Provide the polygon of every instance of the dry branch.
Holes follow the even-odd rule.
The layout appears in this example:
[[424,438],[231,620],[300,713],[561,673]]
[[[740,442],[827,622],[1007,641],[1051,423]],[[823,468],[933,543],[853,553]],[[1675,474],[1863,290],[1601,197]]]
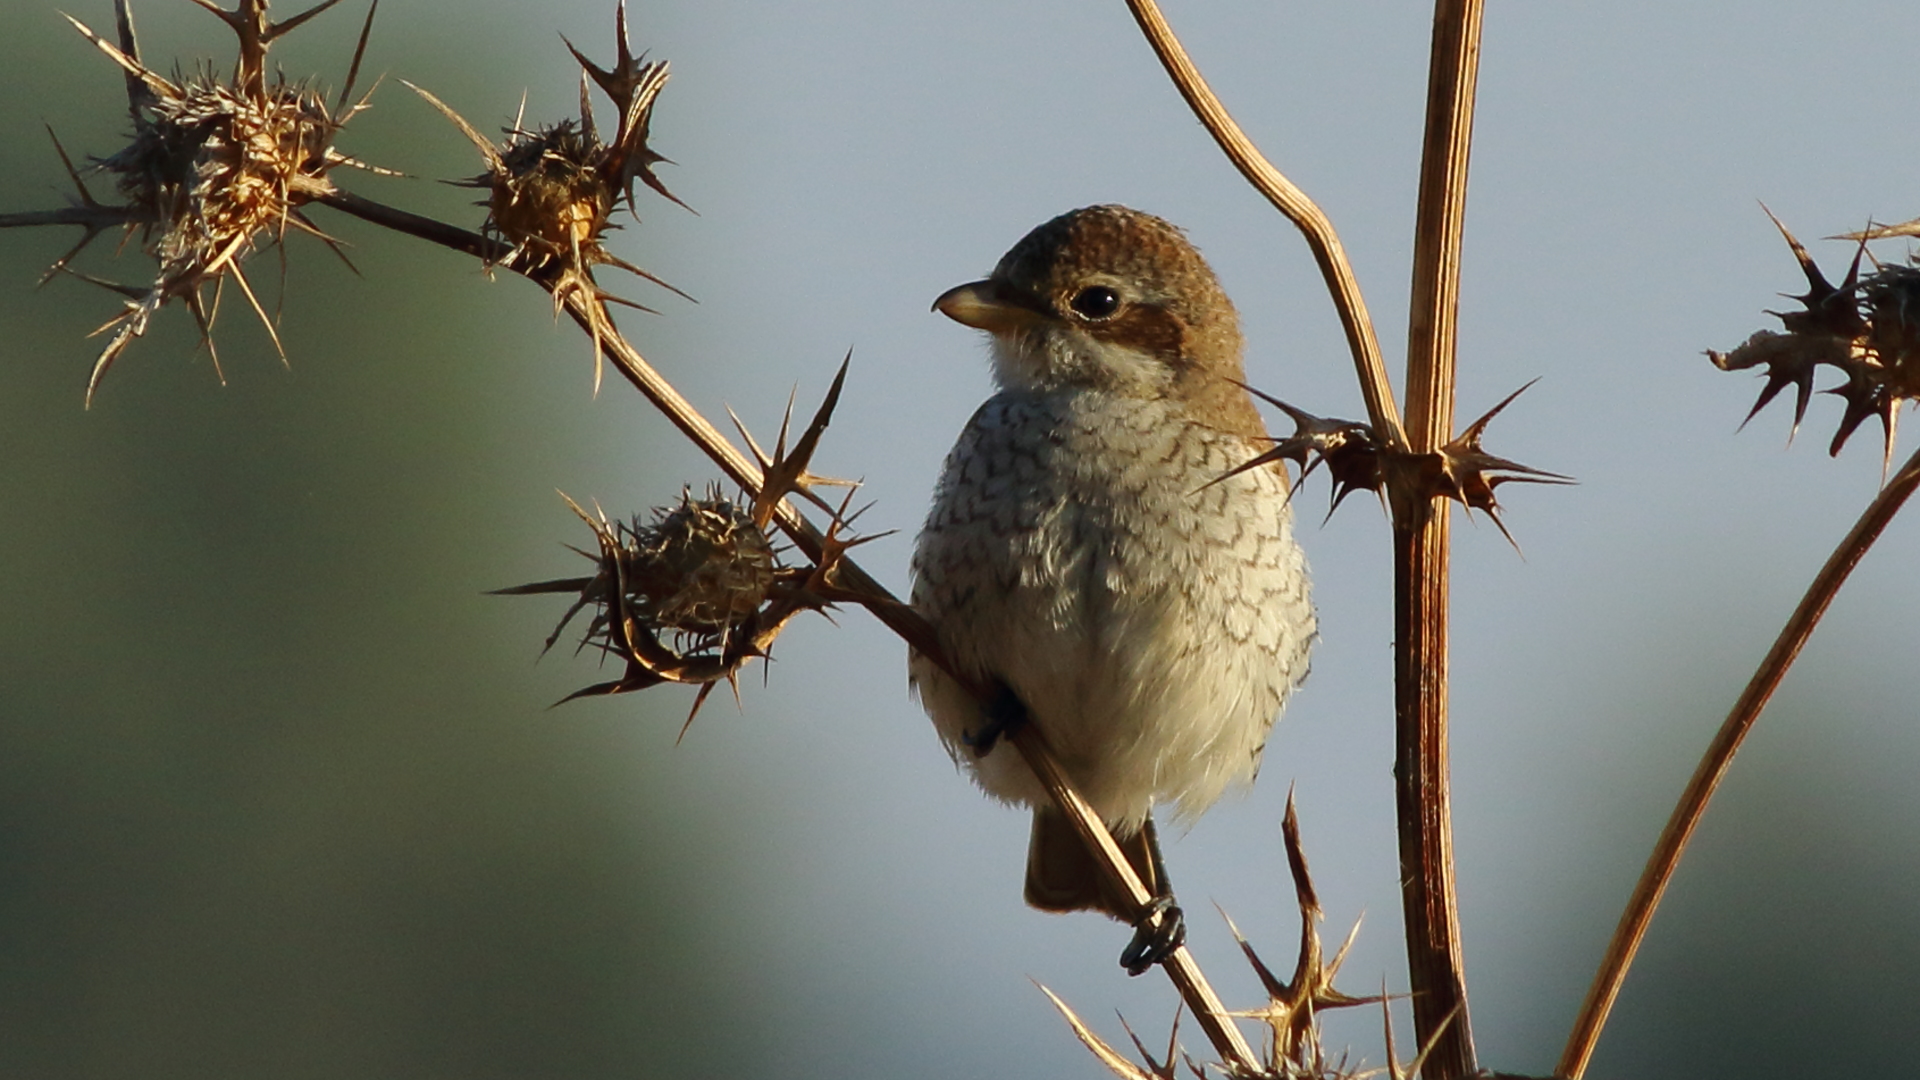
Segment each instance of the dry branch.
[[[1707,353],[1722,371],[1766,367],[1767,383],[1748,416],[1749,421],[1788,385],[1797,389],[1792,427],[1796,432],[1805,414],[1816,370],[1823,363],[1844,371],[1849,381],[1834,390],[1848,405],[1829,451],[1835,455],[1865,417],[1877,415],[1883,422],[1883,462],[1891,462],[1899,408],[1920,393],[1920,273],[1910,266],[1881,266],[1864,279],[1859,270],[1866,240],[1907,234],[1897,227],[1848,236],[1862,244],[1841,284],[1832,285],[1785,226],[1774,219],[1809,284],[1798,311],[1776,312],[1787,332],[1761,331],[1730,353]],[[1618,923],[1570,1033],[1556,1071],[1571,1080],[1582,1076],[1640,945],[1691,838],[1738,749],[1849,575],[1920,483],[1920,452],[1916,452],[1885,484],[1823,566],[1709,744],[1660,835]]]
[[[1432,1045],[1425,1073],[1436,1078],[1466,1077],[1477,1070],[1468,1008],[1452,858],[1448,747],[1449,510],[1446,500],[1415,488],[1396,488],[1389,482],[1394,521],[1396,684],[1396,783],[1403,903],[1416,1034],[1423,1048]],[[1431,452],[1451,442],[1460,258],[1482,13],[1481,0],[1438,0],[1435,12],[1415,247],[1408,352],[1408,437],[1413,453]]]
[[1269,161],[1235,123],[1173,33],[1154,0],[1127,0],[1130,10],[1182,97],[1243,176],[1303,233],[1320,268],[1343,325],[1371,423],[1390,447],[1404,446],[1406,441],[1375,331],[1353,271],[1330,220],[1310,198]]

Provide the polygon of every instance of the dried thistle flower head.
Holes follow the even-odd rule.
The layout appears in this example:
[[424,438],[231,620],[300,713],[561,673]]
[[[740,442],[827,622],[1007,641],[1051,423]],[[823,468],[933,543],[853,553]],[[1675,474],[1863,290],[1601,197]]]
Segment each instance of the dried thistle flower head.
[[516,248],[539,252],[544,256],[568,255],[597,243],[611,211],[611,199],[596,167],[600,149],[592,144],[573,121],[567,120],[539,132],[512,131],[502,152],[499,170],[482,178],[489,188],[490,230],[507,238]]
[[[677,504],[653,510],[650,520],[613,521],[600,511],[590,515],[569,498],[568,505],[595,532],[596,551],[581,553],[596,563],[595,575],[497,590],[508,595],[571,593],[577,597],[545,644],[549,650],[578,613],[594,608],[583,643],[620,659],[627,665],[622,677],[586,688],[568,697],[623,693],[672,682],[700,685],[687,725],[720,680],[737,687],[737,673],[750,659],[764,658],[788,622],[803,610],[826,610],[837,600],[867,598],[841,585],[836,574],[849,549],[883,535],[852,537],[847,533],[861,511],[849,512],[853,489],[836,509],[819,500],[808,485],[839,482],[813,475],[807,468],[829,423],[848,371],[844,361],[822,405],[791,450],[786,422],[771,457],[747,436],[764,469],[757,494],[739,503],[726,498],[713,486],[700,499],[684,488]],[[797,492],[827,509],[832,517],[824,533],[813,533],[810,564],[784,566],[767,533],[782,500]]]
[[817,588],[822,578],[820,566],[784,567],[770,540],[749,511],[710,488],[702,498],[685,489],[675,505],[654,509],[649,520],[617,521],[567,502],[595,534],[597,551],[580,552],[597,564],[594,575],[498,590],[503,594],[573,593],[577,597],[545,644],[550,649],[579,612],[594,609],[581,647],[594,647],[625,662],[622,677],[588,687],[567,698],[625,693],[669,682],[700,685],[689,723],[718,682],[735,685],[738,671],[752,659],[766,657],[775,639],[796,614],[829,606]]
[[627,591],[636,603],[636,613],[656,628],[698,641],[701,648],[724,644],[725,637],[759,609],[773,585],[775,562],[772,544],[747,513],[714,491],[698,501],[684,490],[680,503],[669,509],[656,511],[654,524],[623,529],[627,541],[620,555],[626,562]]
[[341,127],[368,104],[345,105],[367,40],[364,30],[338,104],[331,109],[313,86],[265,77],[265,57],[271,42],[339,1],[328,0],[284,22],[269,21],[266,0],[242,0],[232,12],[195,0],[227,23],[239,38],[240,54],[230,82],[204,70],[190,78],[167,79],[140,62],[128,0],[115,0],[119,43],[110,42],[70,16],[73,25],[126,72],[134,137],[121,151],[93,163],[92,170],[112,174],[124,205],[111,207],[96,203],[69,161],[67,166],[80,192],[86,236],[53,267],[58,272],[111,223],[143,231],[145,250],[159,263],[155,280],[144,289],[98,282],[130,297],[124,311],[95,332],[115,331],[96,361],[86,393],[89,402],[114,360],[146,329],[154,312],[180,298],[193,314],[212,355],[212,327],[226,280],[239,287],[285,359],[274,325],[240,266],[264,242],[281,240],[289,225],[335,244],[305,217],[300,207],[333,190],[327,175],[335,166],[360,164],[332,146]]
[[[529,131],[518,117],[498,147],[451,108],[423,88],[407,84],[456,125],[479,150],[487,169],[482,175],[460,183],[486,190],[489,215],[483,231],[509,245],[505,263],[545,283],[553,295],[556,312],[571,302],[589,321],[595,352],[595,390],[601,385],[600,342],[612,329],[603,305],[610,303],[651,310],[600,289],[592,269],[603,264],[618,267],[686,297],[685,293],[645,270],[610,253],[603,239],[622,200],[638,221],[634,184],[637,179],[684,208],[652,171],[652,165],[667,160],[648,146],[652,109],[668,78],[668,63],[633,56],[629,46],[624,0],[616,16],[617,57],[612,69],[601,69],[568,43],[581,68],[579,117]],[[610,97],[620,118],[611,141],[602,141],[592,110],[589,79]]]
[[1839,371],[1846,381],[1824,391],[1844,399],[1845,408],[1828,450],[1835,457],[1867,417],[1878,417],[1883,427],[1883,471],[1890,466],[1901,405],[1920,397],[1920,269],[1912,265],[1878,265],[1864,277],[1860,271],[1868,239],[1907,234],[1894,229],[1869,231],[1845,237],[1859,242],[1848,273],[1838,286],[1830,283],[1789,229],[1773,218],[1808,282],[1808,292],[1789,297],[1801,303],[1799,311],[1769,312],[1781,320],[1785,332],[1759,330],[1730,352],[1706,351],[1710,361],[1722,370],[1764,369],[1766,382],[1745,420],[1750,420],[1789,385],[1796,389],[1790,441],[1806,415],[1818,370],[1823,364]]

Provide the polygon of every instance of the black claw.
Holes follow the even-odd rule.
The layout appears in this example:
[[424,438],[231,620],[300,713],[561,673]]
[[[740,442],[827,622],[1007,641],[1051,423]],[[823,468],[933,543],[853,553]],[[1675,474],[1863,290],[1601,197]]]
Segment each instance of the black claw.
[[1000,738],[1011,734],[1027,723],[1030,716],[1024,703],[1005,683],[999,683],[996,697],[984,710],[988,721],[978,731],[965,733],[962,740],[971,748],[975,758],[982,758],[992,751]]
[[1118,961],[1130,976],[1138,976],[1164,961],[1185,944],[1186,932],[1183,912],[1174,902],[1171,894],[1163,894],[1155,897],[1144,907],[1134,924],[1135,934]]

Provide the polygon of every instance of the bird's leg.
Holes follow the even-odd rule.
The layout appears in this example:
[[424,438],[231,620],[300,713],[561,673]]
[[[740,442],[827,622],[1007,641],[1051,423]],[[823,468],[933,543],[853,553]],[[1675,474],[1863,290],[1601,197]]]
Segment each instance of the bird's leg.
[[1010,735],[1028,722],[1029,714],[1026,706],[1014,691],[1003,682],[995,680],[995,697],[983,707],[987,722],[978,730],[965,733],[962,740],[971,748],[975,758],[983,758],[993,749],[1001,737]]
[[1186,933],[1183,911],[1175,902],[1153,820],[1149,814],[1142,827],[1142,837],[1150,856],[1151,878],[1147,883],[1154,895],[1138,912],[1132,923],[1135,933],[1118,960],[1130,976],[1138,976],[1169,957],[1185,943]]
[[[1185,943],[1186,933],[1183,910],[1175,903],[1153,819],[1149,813],[1137,838],[1147,853],[1146,865],[1141,867],[1137,853],[1130,858],[1153,897],[1134,912],[1130,920],[1120,915],[1134,927],[1134,936],[1120,956],[1120,965],[1135,977],[1164,961]],[[996,695],[983,707],[987,722],[977,730],[965,733],[963,739],[976,757],[985,757],[1003,737],[1011,734],[1029,721],[1028,709],[1016,693],[1004,683],[996,680]],[[1112,898],[1098,906],[1113,913]]]

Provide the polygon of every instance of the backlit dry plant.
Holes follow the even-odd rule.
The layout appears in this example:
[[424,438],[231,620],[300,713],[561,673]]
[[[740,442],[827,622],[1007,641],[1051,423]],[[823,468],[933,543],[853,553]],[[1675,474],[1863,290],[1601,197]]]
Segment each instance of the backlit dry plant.
[[1233,470],[1228,476],[1279,460],[1293,460],[1301,469],[1296,491],[1316,468],[1325,464],[1332,484],[1328,518],[1353,490],[1369,490],[1384,499],[1390,472],[1402,477],[1402,485],[1423,490],[1485,513],[1517,551],[1519,547],[1500,516],[1494,489],[1505,482],[1571,484],[1571,478],[1491,455],[1481,445],[1488,424],[1533,383],[1526,384],[1495,405],[1444,446],[1426,453],[1389,448],[1372,426],[1360,422],[1318,417],[1250,386],[1248,390],[1282,410],[1296,424],[1293,436],[1274,440],[1275,446]]
[[[835,583],[833,572],[849,548],[888,534],[847,539],[844,532],[860,512],[848,512],[855,484],[814,476],[806,468],[837,403],[847,370],[844,364],[811,424],[789,452],[785,425],[770,457],[740,428],[761,462],[765,480],[745,507],[723,497],[716,484],[701,499],[684,489],[677,504],[652,510],[651,519],[610,520],[598,508],[591,515],[570,499],[568,504],[594,534],[598,550],[579,552],[595,563],[595,574],[498,590],[501,595],[572,594],[576,597],[545,644],[550,650],[578,613],[593,608],[581,646],[597,650],[625,665],[622,677],[580,689],[566,699],[631,692],[670,682],[700,686],[681,735],[692,722],[714,687],[724,680],[737,692],[737,674],[749,661],[766,658],[775,639],[798,613],[824,610],[848,594]],[[817,558],[799,566],[785,566],[768,531],[776,502],[811,484],[839,484],[851,489],[839,507],[818,503],[832,515]]]
[[[683,208],[651,168],[666,159],[648,146],[652,109],[669,75],[666,61],[646,62],[630,52],[624,4],[618,9],[616,30],[617,58],[612,69],[601,69],[568,42],[568,47],[581,67],[579,116],[527,131],[518,117],[498,147],[427,90],[407,84],[452,121],[480,152],[487,171],[464,184],[488,191],[485,234],[503,239],[510,248],[501,260],[517,271],[548,278],[557,314],[576,293],[591,299],[589,329],[594,345],[596,393],[601,383],[600,341],[614,331],[602,305],[609,302],[652,311],[602,290],[593,277],[592,267],[609,264],[686,296],[663,280],[608,251],[603,241],[622,200],[637,222],[634,184],[637,179]],[[611,142],[602,142],[594,117],[588,77],[612,100],[619,120]]]
[[[108,285],[128,297],[87,382],[87,398],[160,307],[179,299],[195,317],[209,351],[220,299],[230,278],[280,345],[273,321],[242,268],[251,254],[297,230],[335,244],[308,216],[316,204],[461,252],[535,282],[589,336],[597,390],[605,361],[704,451],[740,494],[731,499],[715,484],[650,514],[619,518],[571,504],[592,533],[591,573],[503,591],[572,596],[549,647],[585,612],[582,644],[620,665],[619,675],[573,695],[622,693],[670,682],[700,686],[694,707],[768,651],[797,614],[861,606],[933,662],[947,666],[929,626],[855,564],[850,499],[827,503],[810,468],[847,373],[844,365],[812,421],[789,448],[785,425],[770,454],[741,429],[745,450],[730,442],[649,365],[612,320],[608,304],[639,305],[603,289],[594,270],[608,265],[666,285],[605,246],[622,203],[637,220],[636,181],[678,204],[652,170],[664,158],[648,144],[651,118],[669,68],[631,52],[624,3],[616,10],[614,63],[603,69],[568,42],[581,71],[579,115],[543,125],[517,118],[497,145],[426,89],[414,88],[476,146],[486,170],[466,183],[485,192],[486,219],[472,230],[381,204],[336,186],[334,169],[361,165],[333,143],[367,99],[348,104],[375,13],[371,2],[343,88],[331,107],[312,84],[267,75],[270,46],[339,0],[275,23],[264,0],[239,0],[233,10],[194,0],[233,30],[239,51],[231,76],[162,77],[141,59],[128,0],[115,0],[115,40],[74,25],[124,72],[133,133],[127,147],[79,167],[55,144],[78,193],[64,210],[0,214],[0,226],[78,225],[82,238],[48,273],[72,272],[72,258],[104,231],[137,235],[156,268],[145,286]],[[1143,1080],[1189,1074],[1291,1080],[1423,1075],[1438,1080],[1485,1074],[1473,1050],[1452,866],[1447,751],[1449,504],[1485,511],[1507,533],[1494,492],[1504,482],[1560,483],[1568,479],[1494,455],[1482,446],[1489,423],[1520,394],[1517,390],[1456,435],[1452,415],[1458,275],[1481,17],[1481,0],[1437,0],[1419,197],[1405,411],[1393,395],[1372,321],[1330,221],[1238,129],[1150,0],[1126,0],[1171,80],[1237,169],[1306,236],[1343,323],[1367,411],[1366,421],[1329,420],[1277,400],[1297,429],[1245,468],[1284,457],[1309,473],[1324,463],[1336,505],[1355,489],[1377,492],[1391,516],[1395,571],[1395,771],[1409,987],[1418,1056],[1400,1063],[1388,1024],[1385,1065],[1369,1070],[1322,1046],[1321,1014],[1385,999],[1347,996],[1332,985],[1346,948],[1327,959],[1317,933],[1320,914],[1290,800],[1284,838],[1303,928],[1293,975],[1282,981],[1234,930],[1266,993],[1258,1007],[1230,1011],[1214,994],[1188,950],[1177,947],[1162,965],[1217,1057],[1197,1063],[1173,1040],[1161,1056],[1132,1040],[1145,1065],[1132,1063],[1053,997],[1079,1038],[1117,1075]],[[1869,416],[1881,419],[1890,461],[1899,410],[1920,393],[1920,268],[1878,265],[1862,276],[1859,257],[1836,287],[1787,234],[1810,286],[1780,332],[1764,331],[1713,361],[1725,369],[1763,368],[1767,381],[1754,412],[1793,385],[1798,427],[1822,365],[1839,371],[1845,411],[1831,447],[1835,453]],[[1639,942],[1692,830],[1739,743],[1851,568],[1920,480],[1920,454],[1895,473],[1826,566],[1709,749],[1658,844],[1571,1034],[1556,1075],[1580,1077]],[[1070,785],[1034,724],[1009,736],[1096,856],[1113,888],[1150,921],[1158,909],[1108,832]],[[618,118],[608,139],[594,118],[593,89],[610,99]],[[109,175],[119,202],[97,201],[85,178]],[[1265,1045],[1256,1053],[1239,1022],[1259,1024]],[[1912,223],[1861,236],[1915,235]],[[993,690],[955,676],[985,702]]]
[[[161,303],[183,297],[210,338],[214,310],[199,290],[232,275],[266,319],[238,264],[261,238],[280,238],[287,224],[326,238],[304,215],[314,202],[475,256],[537,282],[591,337],[597,364],[603,357],[710,455],[743,493],[737,504],[714,492],[627,522],[579,511],[594,535],[593,574],[509,591],[571,593],[575,599],[561,626],[590,608],[584,643],[621,663],[621,675],[581,692],[616,693],[674,681],[699,684],[700,699],[768,649],[795,614],[837,603],[859,603],[936,663],[940,652],[926,624],[850,561],[847,503],[832,508],[812,492],[824,480],[807,470],[838,394],[839,380],[816,418],[789,452],[784,432],[770,455],[747,438],[751,459],[721,437],[626,342],[606,310],[617,299],[596,282],[593,269],[606,264],[659,280],[607,251],[603,240],[622,201],[633,211],[636,179],[669,198],[651,167],[663,158],[648,145],[651,112],[667,79],[667,67],[630,52],[624,6],[616,16],[616,62],[603,69],[568,44],[582,71],[579,117],[531,127],[519,117],[497,146],[427,90],[415,88],[476,146],[487,170],[469,183],[486,191],[487,219],[475,232],[382,205],[334,186],[327,172],[353,160],[331,147],[332,136],[365,102],[342,109],[338,122],[303,85],[265,82],[267,50],[273,41],[338,1],[331,0],[279,24],[268,19],[265,0],[242,0],[231,12],[194,0],[220,15],[240,40],[240,56],[231,82],[168,83],[140,64],[127,0],[116,0],[118,45],[82,31],[128,71],[136,147],[93,166],[121,174],[125,205],[97,204],[81,185],[81,204],[62,213],[9,216],[3,224],[78,224],[88,240],[108,226],[161,224],[159,281],[128,314],[89,387]],[[1494,513],[1493,486],[1504,479],[1553,478],[1481,451],[1483,421],[1455,440],[1407,436],[1384,386],[1376,345],[1361,363],[1371,422],[1343,427],[1339,437],[1282,440],[1273,453],[1308,463],[1308,450],[1326,458],[1341,495],[1357,486],[1385,492],[1398,515],[1426,519],[1435,500],[1452,498]],[[1270,992],[1265,1006],[1235,1014],[1220,1004],[1184,947],[1163,964],[1229,1075],[1351,1075],[1319,1046],[1318,1010],[1351,1001],[1333,991],[1312,924],[1317,915],[1295,837],[1289,841],[1306,925],[1296,978],[1282,984],[1248,951]],[[1067,784],[1038,731],[1028,726],[1011,737],[1103,860],[1117,890],[1148,912],[1150,898],[1102,825]],[[1446,1037],[1464,1039],[1464,1003],[1415,981],[1423,1055]],[[611,141],[602,141],[589,98],[596,84],[619,114]],[[1266,1055],[1255,1054],[1233,1019],[1263,1020],[1269,1032]],[[828,510],[828,527],[816,528],[796,508],[789,495]],[[769,535],[774,527],[787,534],[800,561],[783,562]],[[1353,336],[1372,338],[1364,312],[1342,308]],[[1438,1025],[1421,1019],[1431,1007],[1445,1010]]]
[[[1261,1024],[1266,1030],[1258,1073],[1228,1071],[1226,1075],[1253,1075],[1274,1080],[1362,1080],[1384,1075],[1394,1080],[1416,1074],[1425,1060],[1424,1052],[1404,1066],[1395,1056],[1391,1016],[1385,1012],[1386,994],[1354,997],[1335,989],[1334,980],[1360,928],[1357,922],[1336,955],[1327,959],[1317,927],[1324,915],[1306,863],[1295,802],[1290,792],[1281,832],[1301,926],[1292,978],[1280,979],[1229,917],[1228,926],[1268,997],[1264,1005],[1232,1014]],[[1215,1070],[1180,1052],[1178,1039],[1179,1017],[1175,1017],[1167,1051],[1158,1059],[1128,1027],[1127,1034],[1146,1065],[1137,1065],[1092,1030],[1065,1001],[1043,986],[1044,991],[1080,1040],[1110,1071],[1128,1080],[1173,1080],[1184,1063],[1189,1075],[1203,1080]],[[1323,1044],[1320,1017],[1329,1010],[1380,1004],[1386,1017],[1386,1065],[1368,1068],[1345,1055],[1332,1056]]]
[[1841,283],[1832,285],[1801,244],[1783,224],[1774,220],[1807,281],[1807,292],[1789,297],[1800,302],[1800,310],[1774,313],[1786,331],[1759,330],[1729,353],[1708,350],[1708,358],[1724,372],[1764,367],[1766,381],[1748,417],[1749,421],[1789,385],[1796,389],[1791,432],[1796,434],[1806,415],[1819,367],[1831,366],[1845,381],[1823,391],[1842,398],[1845,408],[1828,450],[1835,457],[1868,417],[1880,420],[1883,436],[1883,470],[1891,466],[1900,408],[1920,395],[1920,267],[1876,264],[1863,278],[1861,271],[1868,239],[1905,235],[1901,226],[1855,235],[1860,245]]
[[[62,271],[97,235],[116,226],[142,236],[144,250],[158,265],[150,285],[134,288],[89,278],[128,297],[124,310],[95,333],[114,332],[96,361],[86,389],[89,403],[112,364],[147,328],[154,313],[177,298],[192,312],[218,372],[212,332],[226,281],[233,280],[280,349],[276,327],[241,267],[260,245],[283,241],[289,226],[333,244],[306,216],[303,208],[332,187],[327,174],[341,165],[362,165],[332,145],[341,129],[367,102],[348,103],[367,39],[364,29],[337,104],[331,109],[313,84],[266,77],[266,56],[272,42],[340,1],[328,0],[290,19],[271,22],[265,2],[243,2],[234,12],[217,8],[208,0],[194,0],[229,24],[239,41],[239,56],[230,79],[222,81],[206,69],[189,78],[166,79],[141,61],[130,8],[116,6],[118,43],[109,42],[75,18],[68,21],[125,72],[134,137],[126,147],[78,171],[55,139],[56,147],[77,190],[78,205],[34,223],[73,223],[85,229],[80,242],[49,269],[48,276]],[[96,201],[83,181],[86,173],[108,173],[122,202],[107,206]]]
[[1860,244],[1842,284],[1832,285],[1785,226],[1774,219],[1809,284],[1798,311],[1775,312],[1787,332],[1759,331],[1730,353],[1707,352],[1709,359],[1723,371],[1764,367],[1767,381],[1746,419],[1750,420],[1789,384],[1797,388],[1792,433],[1804,419],[1819,366],[1833,366],[1846,380],[1828,391],[1842,397],[1846,407],[1828,451],[1836,456],[1867,416],[1879,416],[1883,427],[1883,485],[1821,568],[1709,744],[1662,831],[1613,934],[1561,1057],[1558,1074],[1575,1079],[1584,1072],[1609,1012],[1685,848],[1736,753],[1847,578],[1920,483],[1920,452],[1888,477],[1900,408],[1916,395],[1913,310],[1915,275],[1909,266],[1879,266],[1864,278],[1859,274],[1868,240],[1914,234],[1915,222],[1848,236]]

